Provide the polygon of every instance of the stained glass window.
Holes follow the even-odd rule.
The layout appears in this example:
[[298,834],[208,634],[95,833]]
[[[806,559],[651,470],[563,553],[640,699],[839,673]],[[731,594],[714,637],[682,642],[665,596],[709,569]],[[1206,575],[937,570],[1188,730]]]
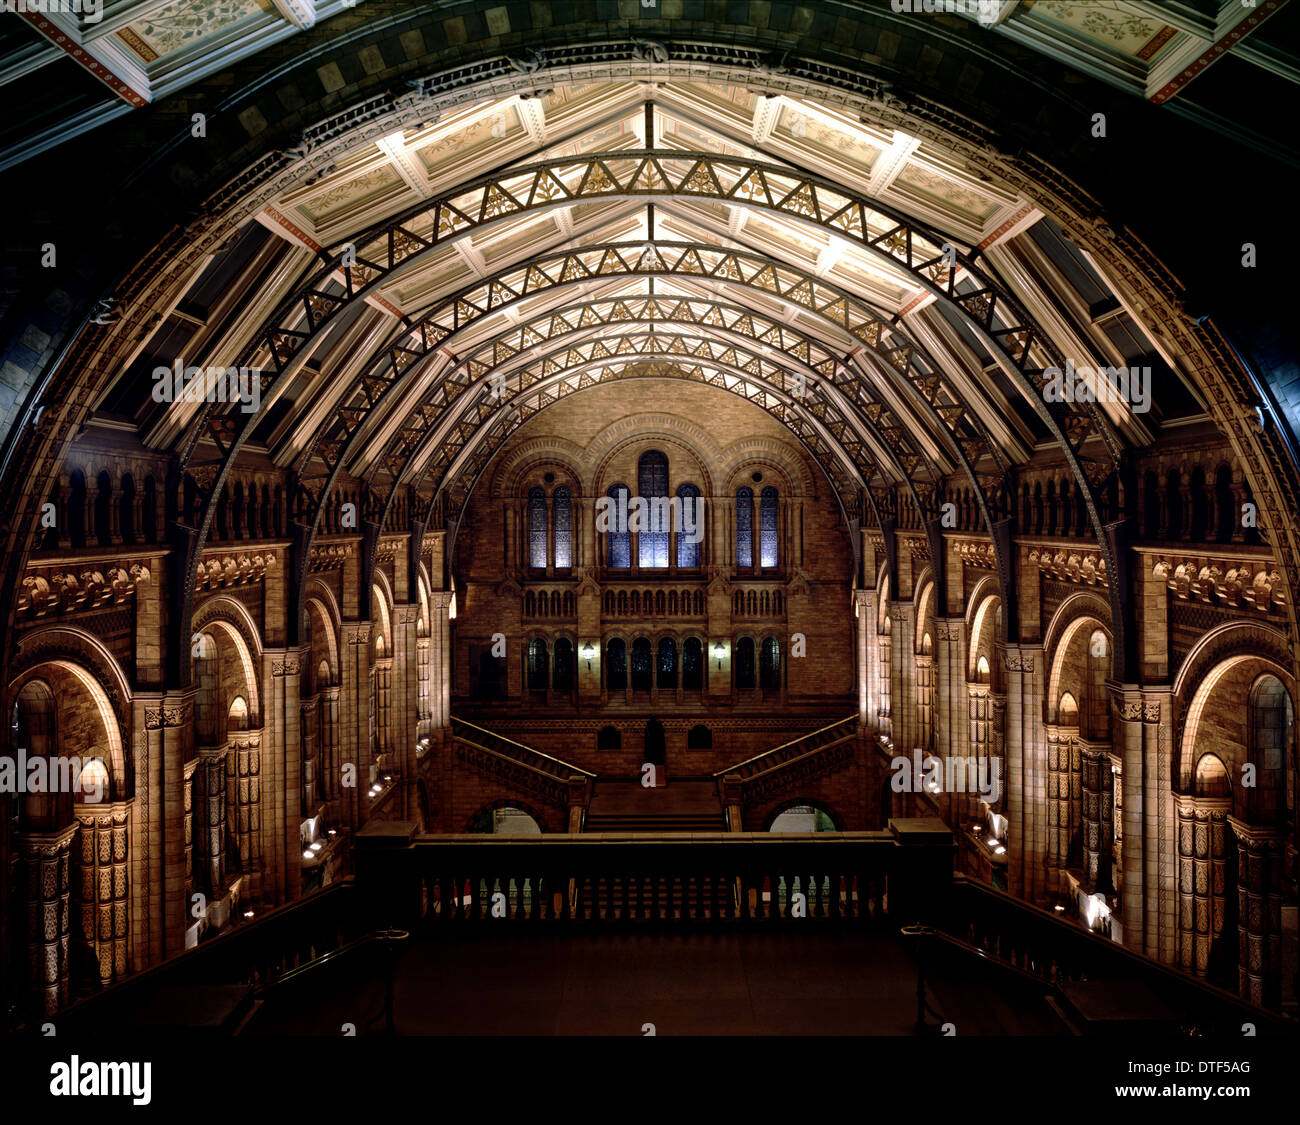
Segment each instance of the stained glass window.
[[652,659],[650,642],[647,638],[641,637],[634,640],[631,657],[631,686],[634,691],[649,691],[651,686],[652,670]]
[[680,511],[679,526],[676,536],[676,565],[680,568],[691,568],[700,566],[700,545],[703,529],[703,505],[700,499],[700,490],[692,484],[683,484],[677,490]]
[[779,640],[774,637],[769,637],[764,640],[762,647],[760,671],[762,688],[766,691],[774,691],[779,690],[780,682],[780,663],[781,657]]
[[769,486],[762,489],[760,504],[760,559],[762,567],[775,567],[778,562],[778,490]]
[[629,568],[631,564],[631,547],[630,534],[627,528],[629,490],[625,484],[615,484],[609,488],[607,494],[613,501],[607,520],[608,566],[612,568]]
[[748,637],[741,637],[737,643],[735,653],[735,685],[737,689],[746,690],[754,689],[755,683],[755,648],[753,639]]
[[543,488],[537,487],[530,490],[528,501],[529,523],[529,565],[534,568],[543,569],[547,566],[547,515],[545,495]]
[[610,641],[607,647],[606,657],[607,677],[607,687],[611,690],[623,691],[627,685],[627,658],[625,642],[621,639],[615,638]]
[[677,663],[676,644],[672,638],[662,638],[658,646],[657,673],[657,686],[661,689],[675,689],[676,685]]
[[548,655],[546,641],[539,639],[534,639],[529,642],[528,657],[528,685],[530,690],[543,691],[547,688],[548,678]]
[[561,638],[556,640],[554,647],[554,665],[553,684],[556,691],[570,691],[573,686],[573,678],[574,666],[572,642],[566,638]]
[[686,640],[683,647],[683,688],[687,690],[701,690],[703,685],[702,665],[703,661],[701,638],[691,637]]
[[638,462],[638,495],[647,501],[648,510],[639,533],[639,566],[644,568],[667,567],[669,563],[670,508],[666,502],[668,495],[668,464],[666,455],[655,449],[642,454]]
[[736,492],[735,530],[736,534],[736,566],[743,568],[753,567],[752,530],[752,508],[753,492],[749,487],[743,487]]
[[572,511],[570,490],[566,485],[555,489],[553,496],[555,548],[555,564],[556,569],[572,567]]

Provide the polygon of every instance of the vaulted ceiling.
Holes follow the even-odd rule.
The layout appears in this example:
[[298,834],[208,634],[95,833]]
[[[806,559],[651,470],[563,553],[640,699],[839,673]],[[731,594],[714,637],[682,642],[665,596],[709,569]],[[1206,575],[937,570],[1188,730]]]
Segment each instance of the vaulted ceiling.
[[[668,0],[644,27],[671,32],[670,2],[688,15],[681,34],[649,37],[518,6],[433,5],[419,9],[373,0],[282,47],[201,79],[201,36],[192,91],[141,111],[140,128],[103,127],[78,151],[87,168],[121,154],[128,161],[111,204],[131,224],[132,243],[105,221],[94,240],[58,245],[88,276],[108,269],[110,286],[64,340],[48,311],[69,303],[57,290],[17,329],[5,369],[33,371],[21,406],[0,386],[0,410],[34,424],[11,432],[4,449],[6,475],[75,440],[74,425],[128,433],[199,491],[195,549],[207,539],[216,499],[239,460],[290,471],[297,521],[308,543],[341,479],[364,481],[368,516],[381,524],[396,496],[413,493],[417,512],[454,519],[495,448],[550,403],[597,383],[648,378],[691,379],[746,398],[787,426],[825,470],[851,520],[899,512],[930,518],[940,489],[969,488],[988,528],[1013,513],[1017,467],[1035,460],[1065,462],[1100,541],[1132,453],[1174,435],[1217,426],[1254,459],[1252,483],[1273,528],[1285,526],[1287,487],[1257,487],[1275,467],[1288,473],[1286,402],[1280,408],[1138,235],[1088,193],[1120,199],[1125,217],[1178,224],[1177,262],[1219,282],[1215,294],[1277,290],[1247,274],[1223,286],[1224,269],[1268,209],[1219,197],[1190,230],[1142,187],[1166,167],[1133,163],[1212,136],[1172,117],[1171,105],[1204,80],[1200,61],[1173,100],[1148,96],[1168,51],[1182,58],[1210,27],[1223,46],[1211,71],[1229,57],[1286,81],[1285,59],[1242,56],[1239,44],[1290,18],[1274,0],[1261,0],[1262,18],[1220,28],[1228,13],[1171,4],[1159,28],[1151,4],[1112,5],[1119,23],[1106,28],[1061,2],[1002,5],[988,27],[959,16],[899,15],[883,4],[832,19],[822,5],[768,13],[772,25],[718,29],[700,21],[700,0]],[[153,372],[180,363],[260,372],[261,400],[254,412],[237,405],[155,401]],[[1074,366],[1151,368],[1149,403],[1049,401],[1053,370]],[[61,151],[38,139],[36,222],[15,227],[13,244],[41,247],[44,200],[73,199]],[[1231,183],[1237,163],[1214,148],[1201,163],[1206,183]],[[190,210],[172,230],[145,238],[155,215]],[[1101,73],[1116,51],[1138,61]],[[41,486],[24,496],[30,525]]]
[[[548,83],[543,89],[474,100],[340,151],[262,206],[228,245],[175,287],[171,309],[101,397],[98,411],[135,423],[146,446],[180,449],[194,470],[220,466],[241,446],[297,472],[310,511],[341,470],[366,479],[384,497],[394,484],[413,484],[430,494],[464,477],[453,511],[499,438],[548,402],[604,379],[674,369],[748,398],[787,423],[824,465],[851,511],[861,491],[905,482],[925,499],[944,476],[965,470],[1000,514],[1007,470],[1063,437],[1100,486],[1123,448],[1148,444],[1164,426],[1202,413],[1195,394],[1086,253],[1070,243],[1033,200],[940,145],[816,97],[771,93],[742,72],[739,82],[614,80]],[[261,414],[212,416],[199,403],[154,404],[147,375],[179,360],[185,365],[242,364],[270,373]],[[1118,401],[1051,414],[1042,401],[1043,371],[1065,355],[1078,366],[1154,365],[1160,393],[1150,414]]]

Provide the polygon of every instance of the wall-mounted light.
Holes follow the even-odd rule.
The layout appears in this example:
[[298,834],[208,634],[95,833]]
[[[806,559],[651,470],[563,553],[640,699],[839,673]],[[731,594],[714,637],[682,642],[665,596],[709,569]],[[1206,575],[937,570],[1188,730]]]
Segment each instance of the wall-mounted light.
[[585,642],[582,648],[582,652],[586,662],[587,671],[591,671],[591,659],[594,653],[594,646],[589,642]]
[[721,641],[715,643],[714,648],[715,654],[718,659],[718,670],[721,670],[722,666],[722,658],[725,653],[725,648]]

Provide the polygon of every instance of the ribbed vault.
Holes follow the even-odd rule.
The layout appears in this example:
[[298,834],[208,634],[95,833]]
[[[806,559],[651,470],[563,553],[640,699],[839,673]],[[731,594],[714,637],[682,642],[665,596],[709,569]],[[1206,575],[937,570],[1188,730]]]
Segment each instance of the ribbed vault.
[[[1139,302],[1078,246],[1048,253],[1030,232],[1064,196],[1056,183],[1031,197],[1026,180],[973,155],[970,141],[879,92],[852,93],[750,65],[662,68],[637,55],[594,72],[552,65],[543,84],[526,68],[435,95],[436,82],[324,134],[274,186],[233,184],[213,206],[229,232],[223,254],[243,261],[227,283],[246,283],[185,357],[186,365],[250,367],[259,373],[260,406],[181,402],[151,407],[146,384],[130,406],[129,381],[148,341],[134,308],[97,338],[93,376],[140,424],[147,445],[174,454],[166,500],[191,590],[221,494],[241,454],[255,449],[294,473],[295,568],[300,599],[311,543],[344,478],[363,482],[364,514],[379,529],[405,494],[419,523],[454,521],[491,456],[522,421],[584,387],[626,378],[685,378],[749,399],[786,425],[828,473],[849,524],[904,518],[921,527],[935,522],[954,475],[970,486],[1006,584],[1017,465],[1052,445],[1073,475],[1110,574],[1122,575],[1115,537],[1127,450],[1151,441],[1154,423],[1123,402],[1053,401],[1043,390],[1066,365],[1105,367],[1132,356],[1063,315],[1074,273],[1086,274],[1124,314]],[[165,308],[223,279],[222,253],[205,259],[199,232],[171,240]],[[1199,393],[1197,366],[1163,335],[1148,350],[1173,364],[1167,376]],[[190,628],[184,611],[173,622],[179,638]],[[1056,217],[1069,226],[1079,218],[1063,205]]]

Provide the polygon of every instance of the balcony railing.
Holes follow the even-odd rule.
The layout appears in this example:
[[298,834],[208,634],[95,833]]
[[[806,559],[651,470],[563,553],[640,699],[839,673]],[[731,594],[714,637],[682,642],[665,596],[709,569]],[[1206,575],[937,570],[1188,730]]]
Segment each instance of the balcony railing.
[[951,843],[931,842],[928,847],[901,841],[892,832],[832,833],[796,838],[766,833],[666,833],[658,835],[603,833],[516,838],[466,835],[421,837],[413,827],[406,846],[387,840],[357,851],[358,876],[368,887],[383,924],[420,931],[479,921],[539,925],[571,923],[667,924],[740,923],[780,924],[804,919],[872,924],[917,914],[917,893],[940,893],[951,872]]

